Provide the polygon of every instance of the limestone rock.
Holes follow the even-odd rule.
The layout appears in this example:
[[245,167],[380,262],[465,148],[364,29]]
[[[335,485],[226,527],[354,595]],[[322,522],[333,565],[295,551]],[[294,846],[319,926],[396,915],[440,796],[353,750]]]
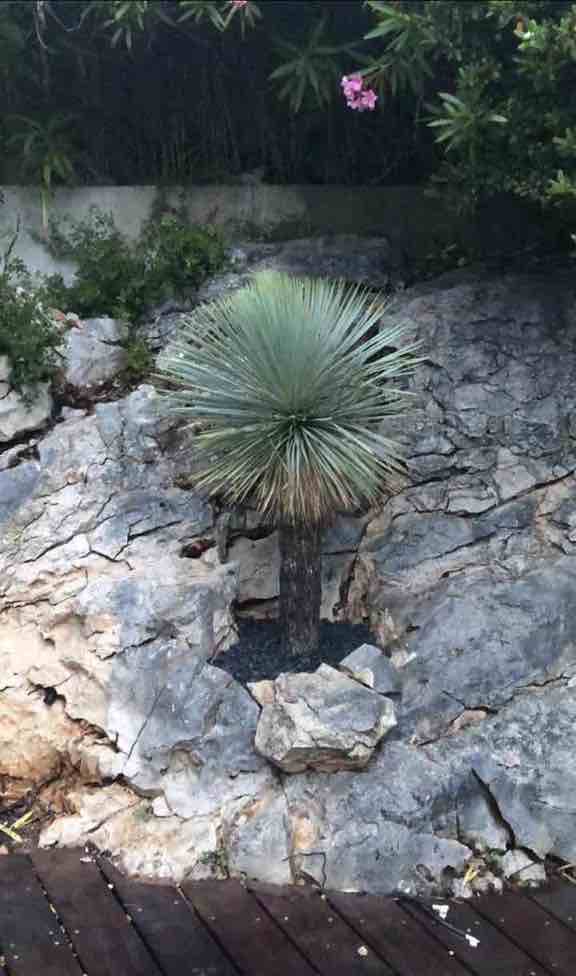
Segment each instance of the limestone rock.
[[[0,796],[2,805],[10,806],[24,800],[29,794],[60,776],[69,762],[69,749],[71,742],[80,736],[80,732],[66,716],[59,701],[49,709],[39,696],[28,694],[32,689],[9,693],[7,688],[1,688],[0,693]],[[7,679],[2,673],[2,682]]]
[[460,873],[472,855],[469,849],[457,841],[457,825],[453,794],[455,782],[450,764],[428,758],[421,749],[390,740],[363,772],[342,772],[337,775],[313,772],[287,778],[284,785],[291,828],[291,845],[294,855],[318,852],[323,856],[302,857],[300,867],[318,883],[332,889],[361,890],[386,893],[408,887],[413,892],[427,892],[441,886],[446,869]]
[[175,816],[160,819],[154,816],[149,801],[136,796],[130,791],[118,785],[112,785],[104,788],[69,792],[68,804],[74,811],[71,815],[59,818],[42,832],[39,843],[43,847],[61,846],[80,847],[88,838],[98,849],[109,851],[113,860],[122,871],[136,877],[174,883],[218,876],[218,839],[214,826],[207,818],[186,822]]
[[16,438],[31,432],[36,431],[47,425],[52,415],[53,403],[48,384],[40,384],[35,390],[26,390],[23,394],[12,388],[9,381],[10,371],[9,363],[6,357],[0,356],[0,444],[7,444]]
[[513,850],[508,852],[498,860],[498,865],[503,875],[506,879],[511,880],[516,884],[533,885],[545,884],[548,879],[544,865],[536,862],[523,851],[519,850]]
[[478,852],[497,851],[505,851],[511,846],[513,838],[510,830],[501,819],[496,816],[487,796],[478,779],[470,783],[470,790],[463,790],[464,798],[458,807],[459,827],[459,833],[463,842]]
[[83,320],[77,328],[72,328],[67,331],[65,348],[66,366],[64,377],[66,383],[78,391],[87,390],[111,379],[123,369],[126,363],[126,352],[123,344],[128,337],[128,330],[125,323],[106,317]]
[[478,792],[478,781],[493,805],[517,846],[541,859],[551,855],[569,862],[576,860],[576,842],[573,829],[576,783],[576,698],[568,680],[560,679],[549,686],[521,692],[494,717],[456,736],[444,739],[427,748],[429,757],[452,771],[454,793],[458,809],[468,804],[470,791]]
[[255,744],[257,751],[285,772],[294,773],[309,769],[328,771],[363,768],[368,762],[376,746],[396,722],[392,703],[339,673],[328,665],[321,665],[315,673],[283,674],[274,681],[274,703],[264,705],[256,731]]
[[400,693],[400,684],[398,672],[386,657],[381,649],[373,645],[363,644],[348,655],[340,662],[339,669],[344,673],[382,695],[396,695]]
[[395,660],[403,659],[403,703],[398,717],[402,732],[424,743],[448,732],[463,710],[499,709],[516,687],[549,681],[575,662],[576,589],[572,564],[576,537],[572,520],[576,482],[576,442],[571,434],[576,412],[576,359],[573,336],[576,319],[575,284],[569,272],[502,276],[463,274],[418,287],[398,298],[390,319],[413,322],[413,336],[423,338],[429,362],[409,382],[421,405],[411,417],[387,427],[387,433],[402,437],[409,455],[410,483],[371,520],[363,538],[348,595],[355,614],[389,620],[383,644]]
[[241,875],[251,879],[260,879],[273,884],[290,884],[294,880],[290,864],[290,858],[287,809],[285,795],[276,788],[260,796],[252,803],[246,804],[235,819],[228,832],[226,841],[227,859],[227,866],[232,875]]
[[106,726],[118,749],[117,773],[127,782],[148,795],[162,795],[169,809],[180,817],[213,817],[218,824],[220,817],[270,788],[274,782],[272,772],[262,758],[255,753],[253,743],[259,711],[249,694],[227,673],[208,664],[188,648],[169,641],[160,641],[149,646],[145,655],[136,649],[116,658],[111,675]]
[[[66,715],[115,735],[109,718],[114,691],[113,674],[115,657],[129,653],[135,672],[145,665],[155,641],[176,641],[189,657],[204,660],[234,637],[231,607],[237,587],[232,566],[216,566],[184,557],[190,540],[210,532],[213,520],[208,504],[174,485],[180,468],[179,441],[158,417],[151,389],[141,388],[123,401],[99,404],[90,416],[74,416],[56,426],[38,444],[36,456],[0,472],[0,664],[4,709],[19,708],[20,695],[34,686],[55,688],[65,701]],[[4,759],[0,753],[0,777],[4,770]]]
[[234,249],[232,256],[232,269],[216,276],[200,287],[197,298],[200,302],[211,301],[230,293],[247,284],[252,274],[262,270],[275,270],[297,275],[320,277],[340,278],[369,285],[375,288],[384,288],[388,286],[393,274],[390,243],[384,238],[360,238],[353,235],[335,235],[328,237],[305,238],[271,243],[249,243]]

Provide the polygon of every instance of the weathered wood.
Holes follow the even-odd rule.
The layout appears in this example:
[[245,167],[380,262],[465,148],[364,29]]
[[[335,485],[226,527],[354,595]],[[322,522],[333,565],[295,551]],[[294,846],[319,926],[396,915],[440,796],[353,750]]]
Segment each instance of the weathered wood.
[[0,857],[0,975],[7,976],[181,976],[441,976],[573,976],[576,972],[576,887],[556,882],[540,890],[483,897],[462,905],[451,901],[448,922],[481,940],[475,949],[413,904],[388,898],[331,893],[325,896],[310,888],[280,888],[254,883],[248,890],[237,881],[186,883],[183,895],[174,886],[145,884],[123,877],[106,860],[85,862],[81,851],[59,851]]
[[546,970],[558,976],[573,976],[576,972],[576,939],[573,932],[550,915],[532,900],[517,892],[510,891],[499,897],[485,897],[471,902],[474,910],[494,924],[506,937],[522,948]]
[[50,906],[34,873],[31,861],[25,856],[1,856],[0,861],[0,955],[4,955],[10,976],[82,976],[82,970],[71,949],[65,933],[61,931],[57,918]]
[[255,898],[236,881],[218,882],[208,881],[182,885],[184,892],[207,926],[237,965],[244,976],[311,976],[316,972],[297,948],[271,919]]
[[114,884],[117,895],[144,941],[151,950],[165,976],[234,976],[238,971],[226,957],[189,903],[181,896],[176,888],[167,885],[147,884],[137,882],[125,877],[106,861],[102,860],[99,864],[108,881]]
[[547,976],[547,971],[535,962],[519,948],[507,939],[503,934],[484,918],[479,917],[467,904],[449,902],[449,912],[446,920],[453,926],[479,940],[479,945],[475,948],[466,941],[432,919],[415,906],[402,904],[403,908],[418,921],[460,961],[466,965],[469,971],[477,976]]
[[352,930],[329,905],[326,899],[313,889],[296,888],[279,890],[269,885],[251,885],[250,889],[260,903],[274,919],[279,926],[323,976],[393,976],[393,970],[371,950],[366,954],[359,952],[363,944],[357,933]]
[[70,936],[86,973],[92,976],[161,976],[159,969],[135,928],[129,920],[94,862],[82,863],[79,851],[58,850],[54,851],[37,851],[32,855],[35,868]]
[[338,911],[346,922],[355,928],[364,944],[382,957],[392,968],[398,976],[469,976],[469,971],[428,933],[424,927],[400,908],[393,899],[378,899],[370,896],[334,893],[328,893],[329,901]]
[[561,920],[567,926],[576,932],[576,885],[555,881],[545,887],[526,891],[526,895],[538,904],[550,914]]

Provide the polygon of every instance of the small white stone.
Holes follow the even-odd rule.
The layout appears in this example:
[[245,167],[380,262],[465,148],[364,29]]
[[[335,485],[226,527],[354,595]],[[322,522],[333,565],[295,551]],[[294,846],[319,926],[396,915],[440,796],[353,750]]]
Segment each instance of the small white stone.
[[358,955],[362,957],[367,957],[368,955],[368,949],[364,946],[360,946],[358,950]]
[[435,912],[439,915],[442,920],[446,920],[449,910],[449,906],[444,904],[433,904],[432,907]]

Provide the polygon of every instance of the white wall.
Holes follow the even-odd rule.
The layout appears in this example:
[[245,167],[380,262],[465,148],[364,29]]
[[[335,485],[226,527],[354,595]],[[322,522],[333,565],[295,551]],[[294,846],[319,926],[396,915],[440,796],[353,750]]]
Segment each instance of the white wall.
[[[257,185],[212,185],[181,188],[175,187],[161,191],[152,186],[93,187],[57,190],[50,206],[50,216],[79,219],[87,215],[92,205],[113,214],[118,228],[131,237],[137,236],[160,192],[167,205],[184,209],[193,222],[213,223],[223,228],[230,238],[240,238],[256,231],[278,237],[312,236],[318,234],[350,233],[388,237],[393,245],[423,252],[439,237],[451,239],[456,223],[441,202],[430,200],[421,187],[278,186],[262,184]],[[2,188],[4,203],[0,208],[0,232],[8,233],[20,219],[21,231],[16,250],[31,270],[49,273],[59,270],[69,277],[73,270],[54,261],[38,239],[42,229],[40,192],[37,187],[10,186]]]

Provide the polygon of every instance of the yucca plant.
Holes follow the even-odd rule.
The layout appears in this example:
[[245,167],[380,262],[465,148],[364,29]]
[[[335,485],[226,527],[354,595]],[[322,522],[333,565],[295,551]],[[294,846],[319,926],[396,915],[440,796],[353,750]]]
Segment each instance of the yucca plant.
[[399,443],[386,434],[386,423],[406,410],[411,393],[390,384],[411,372],[416,365],[415,342],[398,347],[410,327],[400,323],[379,328],[384,305],[363,287],[319,279],[298,278],[275,272],[262,272],[253,277],[250,284],[229,297],[196,308],[159,361],[160,375],[165,378],[163,401],[165,409],[201,427],[195,439],[195,485],[200,492],[219,497],[234,506],[250,506],[278,526],[280,542],[280,616],[283,638],[292,655],[311,654],[318,646],[321,596],[321,534],[340,512],[366,510],[378,504],[404,480],[405,468]]

